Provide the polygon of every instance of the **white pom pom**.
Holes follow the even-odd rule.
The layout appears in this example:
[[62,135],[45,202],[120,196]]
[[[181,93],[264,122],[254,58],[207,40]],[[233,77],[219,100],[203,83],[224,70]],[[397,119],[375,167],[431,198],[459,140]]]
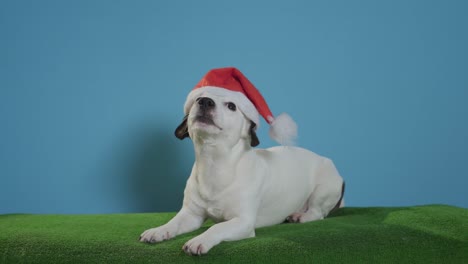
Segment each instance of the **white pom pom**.
[[283,113],[274,119],[271,125],[269,132],[271,138],[280,144],[285,146],[290,145],[294,145],[295,140],[297,136],[297,126],[293,119],[287,114]]

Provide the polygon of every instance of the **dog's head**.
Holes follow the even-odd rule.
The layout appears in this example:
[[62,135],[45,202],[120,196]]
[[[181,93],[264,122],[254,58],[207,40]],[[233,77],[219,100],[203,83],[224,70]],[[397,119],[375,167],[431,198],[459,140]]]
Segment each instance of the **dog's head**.
[[231,145],[235,144],[240,140],[245,140],[253,147],[258,145],[259,141],[255,131],[257,125],[246,117],[235,103],[224,96],[206,93],[196,99],[191,107],[189,112],[184,118],[181,124],[176,128],[175,133],[176,137],[182,140],[187,137],[191,137],[193,140],[197,139],[206,140],[210,139],[221,140]]

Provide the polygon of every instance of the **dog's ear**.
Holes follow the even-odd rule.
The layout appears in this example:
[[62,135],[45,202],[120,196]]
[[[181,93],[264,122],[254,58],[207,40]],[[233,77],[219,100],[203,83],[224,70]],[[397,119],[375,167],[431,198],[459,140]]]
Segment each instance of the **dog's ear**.
[[182,123],[176,128],[175,132],[175,136],[181,140],[182,140],[187,137],[190,137],[188,131],[187,121],[188,115],[186,115],[183,119]]
[[251,136],[251,141],[250,145],[253,147],[260,145],[258,144],[260,143],[255,131],[256,125],[253,121],[249,121],[251,122],[249,130],[250,138]]

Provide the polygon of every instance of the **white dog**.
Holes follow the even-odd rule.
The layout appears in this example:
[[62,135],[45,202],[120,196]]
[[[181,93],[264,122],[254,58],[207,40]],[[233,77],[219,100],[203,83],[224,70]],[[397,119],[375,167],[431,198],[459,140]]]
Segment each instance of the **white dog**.
[[197,229],[209,218],[217,222],[205,232],[185,243],[182,250],[191,255],[199,255],[207,253],[212,247],[223,241],[238,240],[255,236],[255,228],[279,224],[285,221],[302,223],[322,219],[336,208],[343,206],[344,182],[331,160],[301,148],[289,146],[280,146],[267,149],[252,149],[260,143],[255,133],[256,123],[249,119],[230,98],[209,90],[200,93],[196,100],[188,109],[188,114],[175,132],[178,138],[190,137],[194,144],[196,159],[185,189],[183,206],[176,216],[165,225],[147,230],[141,234],[140,241],[150,243],[157,243]]

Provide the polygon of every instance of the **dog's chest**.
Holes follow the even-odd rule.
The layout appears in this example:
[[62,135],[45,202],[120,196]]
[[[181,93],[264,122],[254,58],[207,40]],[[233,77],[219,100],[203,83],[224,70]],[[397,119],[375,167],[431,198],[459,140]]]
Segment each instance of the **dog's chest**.
[[226,215],[226,207],[225,202],[222,195],[221,196],[217,195],[213,195],[212,198],[207,198],[206,196],[202,195],[199,194],[198,199],[197,199],[204,210],[208,218],[216,222],[226,221],[225,213]]
[[232,175],[226,173],[226,171],[221,171],[211,168],[207,171],[201,170],[196,174],[197,180],[193,182],[193,193],[192,199],[197,200],[199,205],[203,208],[207,216],[211,219],[216,222],[226,221],[230,214],[230,209],[232,206],[230,203],[231,199],[226,199],[226,197],[232,197],[232,188],[225,182],[231,182]]
[[204,207],[206,213],[209,218],[216,222],[224,221],[225,220],[226,206],[224,203],[224,199],[222,199],[223,195],[216,195],[210,196],[213,198],[207,198],[207,195],[200,195],[200,197],[203,202]]
[[225,219],[224,215],[224,211],[221,209],[217,207],[208,207],[206,210],[207,213],[209,218],[216,222],[224,221]]

